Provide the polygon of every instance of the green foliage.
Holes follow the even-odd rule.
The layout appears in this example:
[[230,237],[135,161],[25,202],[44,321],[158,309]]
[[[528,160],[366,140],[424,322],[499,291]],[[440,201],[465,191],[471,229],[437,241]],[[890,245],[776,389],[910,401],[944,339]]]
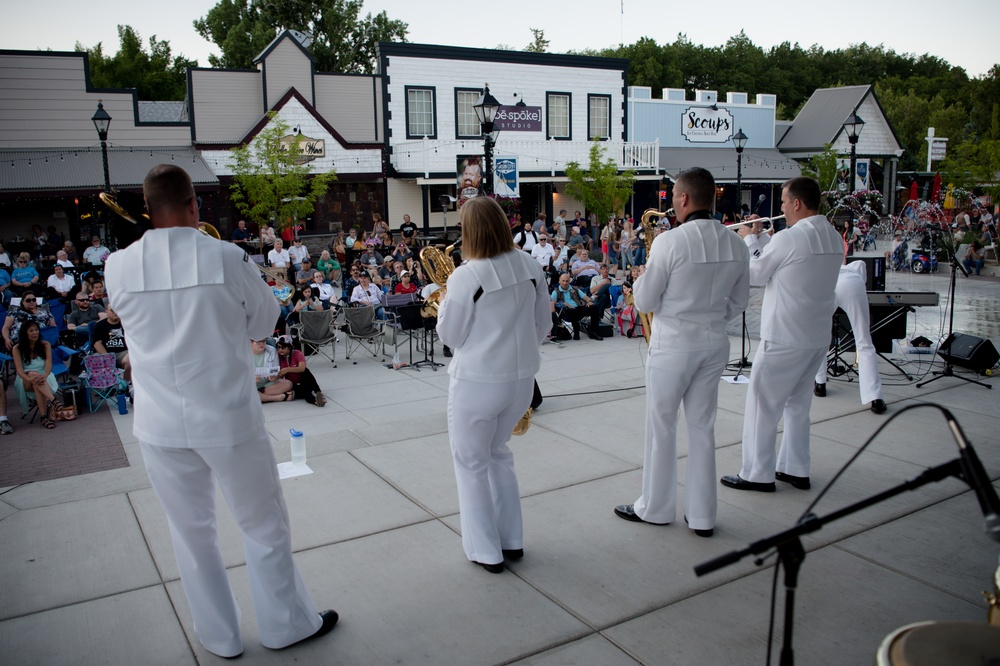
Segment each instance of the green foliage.
[[528,52],[542,53],[546,52],[549,46],[550,41],[545,38],[543,29],[529,28],[533,34],[533,40],[524,50]]
[[[334,171],[309,177],[309,166],[294,163],[297,157],[294,153],[282,150],[280,140],[291,133],[288,125],[271,111],[267,127],[258,134],[252,144],[240,146],[231,150],[234,175],[234,181],[230,189],[230,197],[242,214],[258,225],[263,225],[273,219],[279,229],[289,226],[294,219],[301,219],[311,214],[315,207],[316,201],[326,193],[330,183],[337,179]],[[302,200],[292,200],[301,196]]]
[[363,0],[220,0],[204,17],[194,21],[194,27],[201,36],[217,45],[222,53],[222,57],[210,56],[210,62],[215,67],[253,69],[253,60],[282,30],[293,29],[312,35],[313,41],[308,50],[316,60],[316,71],[344,73],[373,73],[375,66],[376,46],[378,42],[405,42],[409,25],[402,21],[390,19],[384,10],[374,16],[370,13],[360,18]]
[[102,42],[88,48],[77,42],[76,51],[87,51],[92,86],[99,88],[135,88],[140,100],[157,101],[184,100],[186,91],[186,68],[197,66],[197,62],[186,59],[183,55],[172,57],[169,43],[165,40],[157,40],[155,35],[149,38],[149,50],[144,49],[141,37],[130,25],[117,25],[120,47],[118,52],[112,56],[105,55]]
[[809,158],[802,166],[802,174],[816,180],[819,184],[821,190],[833,190],[838,172],[838,154],[831,144],[826,144],[823,151]]
[[595,214],[599,223],[605,225],[611,213],[620,214],[625,204],[632,194],[636,171],[630,170],[619,173],[616,161],[612,158],[604,159],[605,149],[600,141],[594,141],[590,149],[589,168],[585,169],[575,162],[571,162],[566,165],[565,172],[569,181],[566,187],[567,194],[584,203],[588,213]]

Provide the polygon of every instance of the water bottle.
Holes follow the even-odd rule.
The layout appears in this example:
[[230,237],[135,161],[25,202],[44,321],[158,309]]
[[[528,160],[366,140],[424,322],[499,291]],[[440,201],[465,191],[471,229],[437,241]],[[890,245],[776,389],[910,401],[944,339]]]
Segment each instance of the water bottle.
[[291,438],[290,439],[291,457],[293,465],[305,465],[307,460],[306,447],[304,435],[300,430],[290,429]]
[[127,403],[126,398],[126,393],[119,391],[117,394],[117,402],[119,414],[124,415],[128,413]]

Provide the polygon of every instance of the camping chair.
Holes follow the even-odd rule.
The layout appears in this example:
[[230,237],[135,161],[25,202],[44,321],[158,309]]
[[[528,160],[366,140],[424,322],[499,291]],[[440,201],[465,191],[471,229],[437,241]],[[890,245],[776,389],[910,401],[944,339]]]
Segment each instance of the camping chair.
[[42,339],[49,342],[52,352],[52,373],[57,379],[64,378],[70,371],[67,362],[72,362],[73,356],[79,353],[79,350],[73,349],[60,344],[60,330],[56,327],[45,327],[40,330]]
[[384,361],[384,347],[383,343],[384,329],[384,322],[375,321],[375,309],[371,304],[358,307],[349,307],[344,310],[347,329],[346,358],[350,360],[352,352],[362,347],[376,359],[381,352]]
[[86,373],[80,377],[84,380],[84,388],[87,392],[91,413],[96,412],[103,403],[115,400],[119,389],[126,386],[116,365],[116,356],[113,352],[105,354],[93,354],[84,358]]
[[[295,326],[303,353],[308,357],[319,353],[327,358],[336,366],[335,357],[337,338],[334,323],[337,313],[335,308],[321,311],[310,311],[304,310],[299,313],[299,323]],[[327,344],[330,348],[330,353],[323,350]]]

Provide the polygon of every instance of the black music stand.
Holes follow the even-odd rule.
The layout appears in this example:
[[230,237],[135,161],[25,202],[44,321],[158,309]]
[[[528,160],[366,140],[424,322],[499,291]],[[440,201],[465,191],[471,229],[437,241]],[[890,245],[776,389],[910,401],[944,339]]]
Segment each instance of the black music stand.
[[[847,362],[842,355],[854,341],[854,334],[843,325],[838,314],[844,311],[838,308],[832,316],[832,328],[831,349],[827,356],[827,372],[829,376],[838,377],[848,374],[858,375],[852,364]],[[848,377],[847,381],[853,381],[853,377]]]
[[[958,261],[954,253],[952,253],[951,262],[950,292],[949,301],[949,320],[948,339],[952,339],[953,335],[954,311],[954,306],[956,283],[956,277],[957,271],[961,271],[965,277],[968,277],[968,273],[965,269]],[[949,358],[943,357],[945,360],[945,369],[939,372],[935,370],[932,374],[937,375],[930,380],[919,383],[915,387],[919,388],[945,377],[953,377],[969,383],[973,383],[991,390],[993,386],[970,378],[954,374],[954,368]]]
[[[873,344],[875,344],[875,338],[874,334],[880,330],[889,326],[902,316],[904,320],[903,323],[905,329],[905,317],[908,312],[914,312],[913,307],[908,306],[901,306],[879,321],[870,326],[870,330],[873,340]],[[883,360],[893,367],[909,381],[913,381],[913,377],[899,365],[879,350],[876,343],[876,354]]]
[[419,366],[429,366],[436,372],[438,367],[444,367],[443,363],[434,362],[434,341],[436,337],[436,329],[437,317],[422,319],[422,323],[424,334],[424,359],[412,364],[419,369]]

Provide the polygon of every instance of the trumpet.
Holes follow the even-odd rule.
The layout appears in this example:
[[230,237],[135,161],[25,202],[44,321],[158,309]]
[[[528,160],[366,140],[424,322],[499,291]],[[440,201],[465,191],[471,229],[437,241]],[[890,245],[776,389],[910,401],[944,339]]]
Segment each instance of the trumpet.
[[[759,218],[752,220],[747,220],[727,225],[729,228],[746,225],[751,225],[758,222],[762,223],[767,222],[771,222],[777,220],[784,219],[786,215],[782,214],[782,215],[764,218]],[[773,229],[773,227],[764,230],[770,233]]]

